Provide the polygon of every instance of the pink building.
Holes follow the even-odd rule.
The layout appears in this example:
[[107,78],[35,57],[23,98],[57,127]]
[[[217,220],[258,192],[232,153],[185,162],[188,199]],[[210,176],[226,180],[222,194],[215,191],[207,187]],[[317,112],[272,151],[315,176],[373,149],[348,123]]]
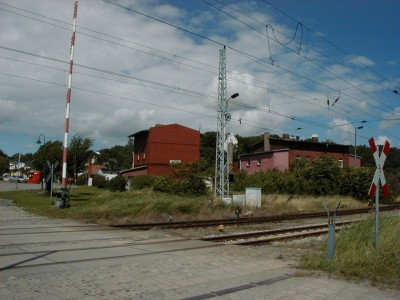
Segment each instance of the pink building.
[[313,160],[322,156],[330,156],[334,158],[342,168],[353,167],[357,168],[361,167],[361,157],[349,154],[349,146],[336,144],[329,141],[319,143],[318,138],[314,138],[310,141],[302,141],[298,139],[290,139],[289,135],[284,134],[282,138],[270,137],[269,133],[265,133],[263,140],[253,145],[253,152],[249,154],[244,154],[239,156],[239,162],[240,170],[244,170],[248,174],[252,174],[261,171],[266,171],[276,169],[280,171],[287,170],[292,162],[298,159],[304,158],[309,160]]
[[284,171],[289,168],[289,149],[284,149],[280,150],[275,150],[267,152],[261,152],[257,153],[245,154],[240,156],[240,170],[245,170],[248,174],[252,174],[260,171],[264,171],[276,169],[280,171]]

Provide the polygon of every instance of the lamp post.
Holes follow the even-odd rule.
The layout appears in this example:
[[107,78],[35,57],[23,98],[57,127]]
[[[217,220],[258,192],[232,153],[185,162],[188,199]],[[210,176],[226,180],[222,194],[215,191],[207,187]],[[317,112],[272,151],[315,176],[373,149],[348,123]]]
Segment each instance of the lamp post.
[[41,144],[41,142],[40,137],[43,136],[43,144],[45,144],[46,143],[45,136],[44,134],[40,134],[37,141],[36,142],[37,144]]
[[[231,161],[233,157],[233,153],[232,144],[230,141],[228,141],[229,138],[231,133],[230,132],[229,124],[231,120],[231,115],[228,113],[226,113],[225,116],[226,127],[228,127],[226,132],[225,135],[226,147],[227,151],[227,155],[228,177],[228,197],[229,195],[229,175],[231,172]],[[234,93],[227,101],[227,103],[230,99],[234,99],[238,97],[239,95],[239,93]]]
[[364,126],[359,126],[357,127],[356,125],[355,130],[355,142],[354,157],[354,169],[356,166],[356,159],[357,149],[356,151],[357,143],[357,129],[362,129],[363,127]]

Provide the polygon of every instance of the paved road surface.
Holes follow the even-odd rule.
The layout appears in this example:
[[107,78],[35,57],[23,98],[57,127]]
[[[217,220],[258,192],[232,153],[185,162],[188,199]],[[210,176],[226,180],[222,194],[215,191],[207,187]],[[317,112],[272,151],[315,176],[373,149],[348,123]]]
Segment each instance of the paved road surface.
[[[37,190],[41,189],[42,184],[34,184],[24,183],[20,183],[5,181],[0,181],[0,191],[5,191],[24,190],[29,190],[27,189]],[[60,188],[60,185],[58,184],[54,184],[53,188]]]
[[67,220],[50,219],[29,214],[13,206],[11,202],[0,199],[0,299],[52,299],[56,300],[67,299],[85,300],[104,299],[300,299],[358,299],[362,300],[383,299],[400,299],[399,290],[383,290],[367,285],[320,277],[314,277],[295,269],[293,261],[277,248],[272,247],[216,246],[212,243],[185,239],[158,231],[129,231],[91,224],[82,224]]

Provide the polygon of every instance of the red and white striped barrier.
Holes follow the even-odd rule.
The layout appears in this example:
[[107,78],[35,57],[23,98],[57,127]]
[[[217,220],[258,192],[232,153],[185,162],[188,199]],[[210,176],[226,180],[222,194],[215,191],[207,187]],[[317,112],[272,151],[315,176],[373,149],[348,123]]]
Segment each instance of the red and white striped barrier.
[[377,168],[374,175],[369,191],[369,196],[372,200],[374,196],[379,185],[379,180],[381,182],[385,198],[389,198],[390,194],[389,193],[389,188],[386,182],[386,181],[383,170],[383,166],[385,162],[387,156],[389,152],[390,143],[386,140],[384,147],[380,156],[379,155],[378,150],[375,144],[374,138],[370,138],[369,142],[373,155]]
[[69,71],[68,86],[66,104],[65,132],[64,136],[63,153],[62,176],[62,188],[66,188],[67,180],[67,155],[68,143],[69,125],[70,105],[71,97],[71,93],[72,75],[73,69],[74,47],[75,43],[76,25],[77,14],[78,4],[78,0],[75,0],[74,8],[73,25],[73,31],[71,40],[70,57],[70,66]]

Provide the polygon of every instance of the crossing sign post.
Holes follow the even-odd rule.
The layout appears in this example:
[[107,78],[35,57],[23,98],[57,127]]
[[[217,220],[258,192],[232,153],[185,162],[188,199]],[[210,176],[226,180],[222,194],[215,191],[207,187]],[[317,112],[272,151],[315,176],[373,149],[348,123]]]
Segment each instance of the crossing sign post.
[[50,170],[50,172],[48,176],[46,177],[46,181],[47,183],[50,179],[50,203],[52,204],[53,185],[54,176],[54,172],[57,167],[59,163],[57,160],[55,163],[50,163],[48,159],[47,162],[46,160],[47,164]]
[[379,229],[379,180],[381,183],[385,198],[389,198],[390,194],[389,193],[389,188],[386,182],[383,170],[383,166],[385,162],[387,156],[389,152],[390,143],[386,140],[381,154],[379,157],[379,149],[376,145],[373,136],[369,141],[370,146],[372,151],[376,166],[377,167],[369,190],[369,196],[372,201],[375,195],[375,248],[378,249]]

